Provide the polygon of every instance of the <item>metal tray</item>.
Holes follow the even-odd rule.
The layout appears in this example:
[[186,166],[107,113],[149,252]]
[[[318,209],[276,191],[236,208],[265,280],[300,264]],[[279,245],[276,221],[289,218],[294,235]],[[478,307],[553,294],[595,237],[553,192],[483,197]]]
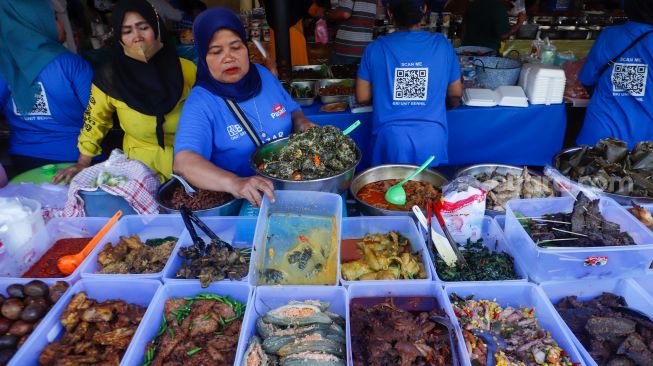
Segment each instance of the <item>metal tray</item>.
[[[628,196],[614,193],[604,192],[605,196],[611,198],[621,205],[627,206],[631,206],[633,201],[636,203],[653,203],[653,197],[644,197]],[[567,160],[578,151],[582,149],[582,147],[576,147],[572,148],[565,149],[556,154],[553,158],[552,164],[555,169],[559,170],[561,160]]]
[[316,81],[310,80],[305,81],[294,81],[290,82],[288,90],[292,98],[292,94],[289,90],[293,87],[299,87],[303,88],[307,87],[313,91],[313,97],[309,98],[294,98],[292,99],[301,106],[310,106],[314,104],[317,94]]
[[[355,87],[355,83],[354,79],[325,79],[319,81],[318,88],[318,96],[319,94],[319,89],[332,85],[339,85],[351,87]],[[343,102],[347,103],[349,100],[349,96],[354,94],[347,94],[349,95],[329,96],[320,96],[321,102],[324,104]]]
[[293,66],[291,70],[291,80],[298,80],[294,75],[296,71],[305,70],[312,70],[320,73],[321,77],[315,78],[302,78],[302,80],[316,80],[327,79],[331,77],[329,70],[327,65],[303,65],[301,66]]

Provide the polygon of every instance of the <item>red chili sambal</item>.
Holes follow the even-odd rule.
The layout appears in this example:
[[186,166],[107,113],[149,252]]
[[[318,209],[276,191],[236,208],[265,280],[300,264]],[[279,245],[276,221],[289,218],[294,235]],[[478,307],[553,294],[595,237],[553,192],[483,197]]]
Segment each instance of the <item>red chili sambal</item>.
[[81,251],[92,238],[66,238],[56,241],[48,251],[26,272],[21,276],[24,278],[61,278],[68,277],[57,268],[57,260],[63,256],[76,254]]

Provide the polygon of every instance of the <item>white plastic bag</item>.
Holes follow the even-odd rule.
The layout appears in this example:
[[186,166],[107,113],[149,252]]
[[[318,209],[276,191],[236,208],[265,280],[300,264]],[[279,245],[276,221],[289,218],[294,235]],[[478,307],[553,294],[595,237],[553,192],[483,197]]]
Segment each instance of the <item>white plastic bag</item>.
[[465,244],[467,240],[476,241],[480,239],[482,234],[483,221],[485,214],[487,192],[483,188],[481,183],[471,176],[464,176],[456,179],[443,187],[443,193],[444,201],[442,207],[442,214],[448,228],[454,240],[459,244]]

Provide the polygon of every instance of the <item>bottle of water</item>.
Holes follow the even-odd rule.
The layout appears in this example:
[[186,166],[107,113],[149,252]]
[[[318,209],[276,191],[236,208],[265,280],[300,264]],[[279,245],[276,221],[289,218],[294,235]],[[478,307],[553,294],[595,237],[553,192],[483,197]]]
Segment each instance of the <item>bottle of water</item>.
[[471,88],[475,87],[476,83],[476,67],[474,63],[474,58],[470,55],[463,63],[462,71],[463,81],[463,87],[467,88]]

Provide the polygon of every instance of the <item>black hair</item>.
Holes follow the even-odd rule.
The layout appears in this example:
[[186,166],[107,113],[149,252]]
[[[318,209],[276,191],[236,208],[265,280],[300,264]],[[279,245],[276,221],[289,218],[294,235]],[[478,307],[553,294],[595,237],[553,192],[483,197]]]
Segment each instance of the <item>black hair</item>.
[[399,27],[411,27],[417,24],[419,24],[423,16],[421,8],[427,2],[420,0],[394,0],[396,1],[389,1],[388,8],[392,15],[394,24]]
[[649,24],[653,25],[653,1],[649,0],[625,0],[624,6],[624,10],[629,19],[636,22]]

